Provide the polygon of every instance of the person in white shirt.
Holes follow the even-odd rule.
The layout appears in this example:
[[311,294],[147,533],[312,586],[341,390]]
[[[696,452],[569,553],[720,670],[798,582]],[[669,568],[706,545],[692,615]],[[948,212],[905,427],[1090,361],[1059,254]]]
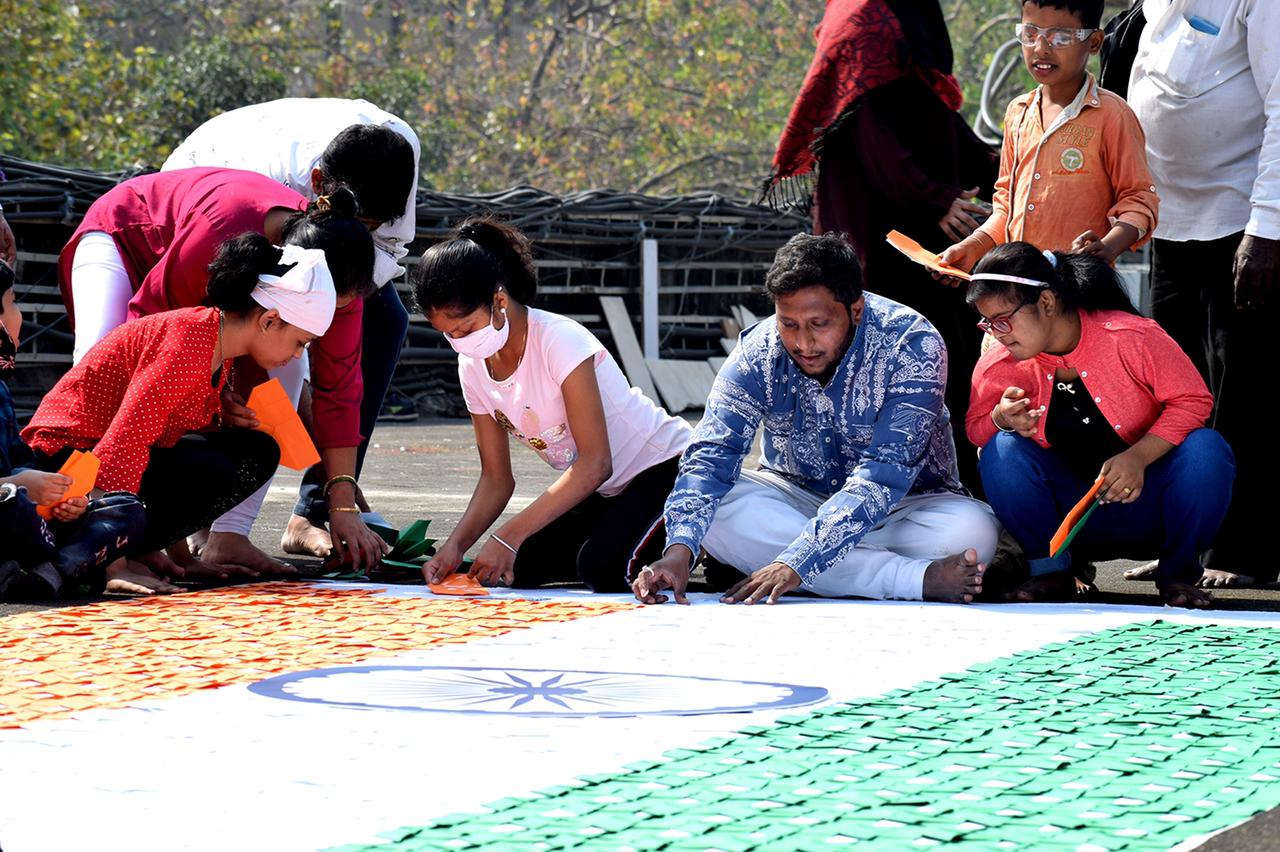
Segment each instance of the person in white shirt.
[[661,511],[677,475],[679,457],[689,442],[692,429],[684,420],[671,416],[628,382],[614,359],[587,329],[567,317],[528,307],[536,292],[536,275],[529,242],[516,228],[491,218],[471,218],[455,229],[450,239],[427,250],[412,277],[415,301],[432,326],[443,333],[457,352],[462,391],[473,422],[481,463],[480,479],[460,523],[423,570],[428,582],[437,582],[459,569],[463,555],[503,513],[515,489],[508,444],[510,438],[530,447],[562,475],[531,504],[490,534],[469,572],[482,583],[532,587],[554,582],[581,581],[597,592],[625,592],[638,569],[661,550]]
[[[1266,507],[1278,471],[1268,433],[1257,421],[1254,390],[1270,384],[1263,374],[1272,354],[1270,340],[1280,306],[1280,49],[1280,4],[1272,0],[1144,0],[1145,24],[1130,75],[1128,99],[1146,132],[1148,163],[1161,193],[1161,217],[1152,242],[1153,316],[1198,365],[1217,401],[1215,426],[1234,448],[1238,464],[1233,507],[1206,559],[1202,585],[1231,585],[1248,582],[1268,560]],[[1130,579],[1149,579],[1150,568],[1129,572]]]
[[[387,285],[405,271],[400,264],[415,236],[416,191],[420,150],[419,138],[405,121],[364,100],[325,98],[289,98],[242,107],[213,117],[195,130],[170,154],[161,171],[204,166],[219,166],[253,171],[274,178],[312,201],[344,184],[355,192],[360,204],[359,218],[373,231],[375,249],[374,283],[380,288],[364,302],[361,365],[364,394],[359,427],[364,439],[357,452],[357,477],[380,410],[391,381],[408,326],[408,314],[394,285]],[[326,473],[318,466],[307,472],[281,545],[286,552],[324,557],[332,547],[323,523],[328,511],[322,491]],[[308,370],[306,358],[292,363],[280,380],[296,405]]]

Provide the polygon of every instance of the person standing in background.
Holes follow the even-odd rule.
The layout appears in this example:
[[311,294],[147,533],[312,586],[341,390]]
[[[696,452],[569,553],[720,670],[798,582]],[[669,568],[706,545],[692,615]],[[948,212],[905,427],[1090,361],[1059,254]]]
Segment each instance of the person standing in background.
[[[778,145],[765,195],[776,204],[803,200],[812,193],[814,233],[844,232],[857,251],[867,289],[919,311],[934,324],[947,344],[950,374],[967,378],[978,358],[980,337],[973,328],[961,293],[938,287],[927,272],[902,256],[884,241],[888,230],[900,230],[936,251],[969,235],[987,210],[970,199],[980,194],[989,196],[996,176],[997,156],[966,125],[958,111],[964,99],[952,71],[952,47],[938,0],[830,0],[817,34],[817,51]],[[953,424],[962,480],[973,488],[977,486],[976,459],[968,449],[959,417]],[[964,411],[968,401],[967,383],[961,380],[947,388],[947,406],[953,411]]]
[[[1146,131],[1148,162],[1161,192],[1161,216],[1152,241],[1152,301],[1154,317],[1200,369],[1216,399],[1216,413],[1211,423],[1230,443],[1238,459],[1234,503],[1211,551],[1206,555],[1201,585],[1222,586],[1249,582],[1263,570],[1270,547],[1263,539],[1270,488],[1278,473],[1267,430],[1256,421],[1253,391],[1270,385],[1263,374],[1280,302],[1280,51],[1275,47],[1280,28],[1280,5],[1271,0],[1146,0],[1143,9],[1146,20],[1129,81],[1129,102]],[[1129,579],[1153,579],[1153,567],[1128,572]]]

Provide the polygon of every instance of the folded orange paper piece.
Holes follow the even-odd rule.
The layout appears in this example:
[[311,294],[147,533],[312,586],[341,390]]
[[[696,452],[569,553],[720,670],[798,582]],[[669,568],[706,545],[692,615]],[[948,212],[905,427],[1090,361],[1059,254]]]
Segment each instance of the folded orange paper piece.
[[[58,472],[72,478],[72,482],[59,505],[73,498],[86,497],[93,488],[100,468],[100,460],[91,452],[73,451]],[[53,506],[38,505],[37,510],[39,515],[47,520],[53,517]]]
[[1052,538],[1050,544],[1050,557],[1056,556],[1070,541],[1096,505],[1097,498],[1104,481],[1104,477],[1100,475],[1091,488],[1084,496],[1069,512]]
[[259,423],[257,430],[271,435],[280,447],[280,462],[283,466],[296,470],[305,470],[320,461],[320,457],[310,436],[278,379],[273,378],[251,390],[246,406],[253,410]]
[[428,589],[435,594],[440,595],[465,596],[487,596],[490,592],[468,574],[454,573],[441,582],[428,584]]
[[942,262],[938,255],[926,249],[916,241],[895,230],[891,230],[886,237],[887,242],[915,262],[942,274],[958,278],[966,281],[970,280],[970,274],[956,267]]

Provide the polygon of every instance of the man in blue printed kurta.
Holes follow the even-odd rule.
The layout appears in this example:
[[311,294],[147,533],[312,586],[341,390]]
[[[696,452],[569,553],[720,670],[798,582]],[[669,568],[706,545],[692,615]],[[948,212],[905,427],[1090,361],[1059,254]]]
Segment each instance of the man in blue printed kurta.
[[[946,354],[940,335],[920,314],[898,303],[862,291],[857,255],[840,235],[798,235],[780,250],[765,280],[777,313],[744,332],[736,349],[720,371],[665,508],[667,544],[662,559],[643,569],[632,588],[639,600],[661,603],[670,588],[681,603],[695,555],[702,551],[748,575],[725,594],[724,602],[775,602],[780,594],[799,588],[821,595],[968,602],[981,590],[982,570],[994,552],[999,528],[988,506],[968,496],[959,482],[948,411],[945,406]],[[756,432],[763,425],[763,457],[758,471],[742,471]]]

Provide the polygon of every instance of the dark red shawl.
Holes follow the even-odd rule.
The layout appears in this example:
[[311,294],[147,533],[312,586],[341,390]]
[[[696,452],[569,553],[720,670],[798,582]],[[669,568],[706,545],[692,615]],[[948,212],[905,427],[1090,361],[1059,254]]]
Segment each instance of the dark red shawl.
[[815,55],[787,122],[774,157],[772,173],[763,192],[776,206],[803,200],[809,193],[796,191],[782,182],[811,173],[817,162],[824,134],[868,92],[911,73],[920,75],[950,108],[957,111],[964,101],[958,84],[951,74],[952,52],[944,21],[937,2],[893,2],[889,0],[828,0],[824,17],[816,32],[817,46]]

